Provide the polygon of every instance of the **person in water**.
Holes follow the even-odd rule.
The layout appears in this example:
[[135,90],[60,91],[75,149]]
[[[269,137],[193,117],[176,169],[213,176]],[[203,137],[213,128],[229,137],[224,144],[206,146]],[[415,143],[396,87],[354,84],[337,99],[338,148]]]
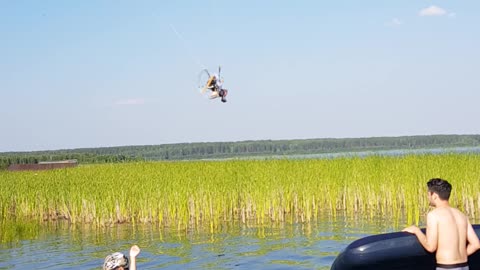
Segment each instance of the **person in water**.
[[429,205],[435,207],[427,214],[426,235],[416,226],[407,227],[402,231],[415,234],[421,244],[428,252],[432,253],[436,252],[436,269],[439,270],[447,269],[468,270],[468,256],[476,252],[480,247],[480,242],[467,216],[457,209],[450,206],[449,201],[452,185],[447,181],[439,178],[435,178],[427,181]]
[[103,266],[103,270],[136,270],[136,258],[140,252],[140,248],[136,245],[133,245],[130,249],[129,256],[130,254],[130,262],[129,260],[125,255],[119,252],[116,252],[107,256],[105,259]]

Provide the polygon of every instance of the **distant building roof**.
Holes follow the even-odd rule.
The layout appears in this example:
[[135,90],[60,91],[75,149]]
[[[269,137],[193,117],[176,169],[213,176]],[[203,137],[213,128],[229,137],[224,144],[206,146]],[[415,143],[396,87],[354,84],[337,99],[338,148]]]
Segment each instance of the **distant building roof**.
[[78,165],[77,160],[66,160],[62,161],[57,161],[41,162],[34,164],[11,164],[8,168],[9,171],[30,171],[43,170],[60,169],[64,168],[75,167]]

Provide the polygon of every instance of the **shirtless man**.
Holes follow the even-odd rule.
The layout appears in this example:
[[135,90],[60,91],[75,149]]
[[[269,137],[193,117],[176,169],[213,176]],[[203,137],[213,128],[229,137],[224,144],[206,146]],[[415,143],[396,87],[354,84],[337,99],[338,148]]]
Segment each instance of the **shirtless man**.
[[435,208],[427,214],[426,236],[417,226],[406,227],[403,231],[415,234],[422,246],[429,252],[436,252],[436,269],[439,270],[447,269],[468,270],[468,256],[476,252],[480,247],[480,242],[467,217],[457,209],[454,208],[449,205],[449,199],[452,187],[446,180],[437,178],[427,181],[429,204]]

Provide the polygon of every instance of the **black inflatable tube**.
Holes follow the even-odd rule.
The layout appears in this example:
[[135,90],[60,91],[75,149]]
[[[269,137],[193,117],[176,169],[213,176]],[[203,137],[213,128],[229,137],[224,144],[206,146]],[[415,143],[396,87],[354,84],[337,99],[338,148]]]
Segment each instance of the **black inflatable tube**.
[[[370,236],[356,240],[346,247],[337,257],[332,265],[331,270],[431,270],[435,270],[435,255],[426,251],[417,240],[416,236],[405,232],[395,232]],[[480,250],[468,257],[470,270],[480,270]],[[480,237],[480,225],[473,225],[476,234]],[[421,230],[425,233],[425,228]]]

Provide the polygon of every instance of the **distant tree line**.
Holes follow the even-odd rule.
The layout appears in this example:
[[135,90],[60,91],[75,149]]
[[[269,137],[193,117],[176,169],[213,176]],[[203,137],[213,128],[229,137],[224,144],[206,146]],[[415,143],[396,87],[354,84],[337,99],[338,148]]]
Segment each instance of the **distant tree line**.
[[14,152],[0,153],[0,168],[5,168],[14,163],[35,163],[41,161],[51,161],[69,159],[76,159],[81,163],[105,163],[147,160],[175,160],[221,158],[255,156],[310,154],[385,150],[398,149],[411,149],[461,147],[469,147],[480,146],[480,135],[431,135],[426,136],[381,137],[363,138],[347,138],[337,139],[333,138],[319,139],[287,140],[272,140],[228,142],[185,143],[175,144],[90,148],[63,150],[26,152]]

